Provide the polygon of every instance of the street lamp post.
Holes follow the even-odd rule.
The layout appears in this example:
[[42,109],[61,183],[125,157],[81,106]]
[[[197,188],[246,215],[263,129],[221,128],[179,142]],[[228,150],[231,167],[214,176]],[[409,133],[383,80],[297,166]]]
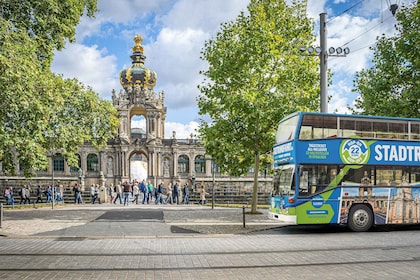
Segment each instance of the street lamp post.
[[214,169],[215,165],[213,158],[211,162],[212,164],[212,210],[214,209],[214,205],[215,189],[215,167]]
[[52,209],[54,209],[54,196],[55,194],[54,189],[55,189],[54,184],[54,168],[55,170],[54,164],[55,154],[53,154],[52,157]]

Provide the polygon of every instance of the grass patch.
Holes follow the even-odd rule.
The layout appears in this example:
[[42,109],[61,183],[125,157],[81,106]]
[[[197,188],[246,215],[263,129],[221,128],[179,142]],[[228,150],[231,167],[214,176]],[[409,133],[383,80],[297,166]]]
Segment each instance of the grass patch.
[[[247,204],[248,205],[240,204],[213,204],[218,207],[233,208],[240,208],[244,207],[247,208],[251,208],[251,205]],[[269,209],[269,205],[257,205],[257,209]],[[207,203],[206,205],[212,205]]]

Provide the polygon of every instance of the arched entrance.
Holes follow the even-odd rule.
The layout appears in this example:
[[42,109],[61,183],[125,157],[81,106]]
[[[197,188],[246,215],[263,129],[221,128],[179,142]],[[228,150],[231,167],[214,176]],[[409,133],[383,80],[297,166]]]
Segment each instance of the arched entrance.
[[147,180],[148,176],[147,169],[148,171],[148,161],[146,157],[143,153],[134,153],[130,158],[130,181],[136,180],[140,182],[143,180]]

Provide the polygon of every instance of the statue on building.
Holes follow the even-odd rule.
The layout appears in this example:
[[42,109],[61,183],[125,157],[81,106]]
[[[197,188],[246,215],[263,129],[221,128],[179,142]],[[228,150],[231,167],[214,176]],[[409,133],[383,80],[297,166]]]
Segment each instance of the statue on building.
[[110,157],[108,157],[107,164],[107,176],[113,176],[113,159]]
[[163,161],[163,176],[168,177],[170,176],[169,167],[169,159],[167,158],[166,157]]

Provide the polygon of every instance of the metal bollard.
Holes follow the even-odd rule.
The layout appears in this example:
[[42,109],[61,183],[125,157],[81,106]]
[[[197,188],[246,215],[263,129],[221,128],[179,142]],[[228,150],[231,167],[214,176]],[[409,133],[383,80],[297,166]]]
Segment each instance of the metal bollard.
[[245,217],[245,206],[243,206],[242,208],[243,212],[242,210],[243,214],[243,227],[245,228],[246,227],[245,220],[246,220]]
[[2,228],[3,214],[3,205],[4,204],[0,203],[0,228]]

